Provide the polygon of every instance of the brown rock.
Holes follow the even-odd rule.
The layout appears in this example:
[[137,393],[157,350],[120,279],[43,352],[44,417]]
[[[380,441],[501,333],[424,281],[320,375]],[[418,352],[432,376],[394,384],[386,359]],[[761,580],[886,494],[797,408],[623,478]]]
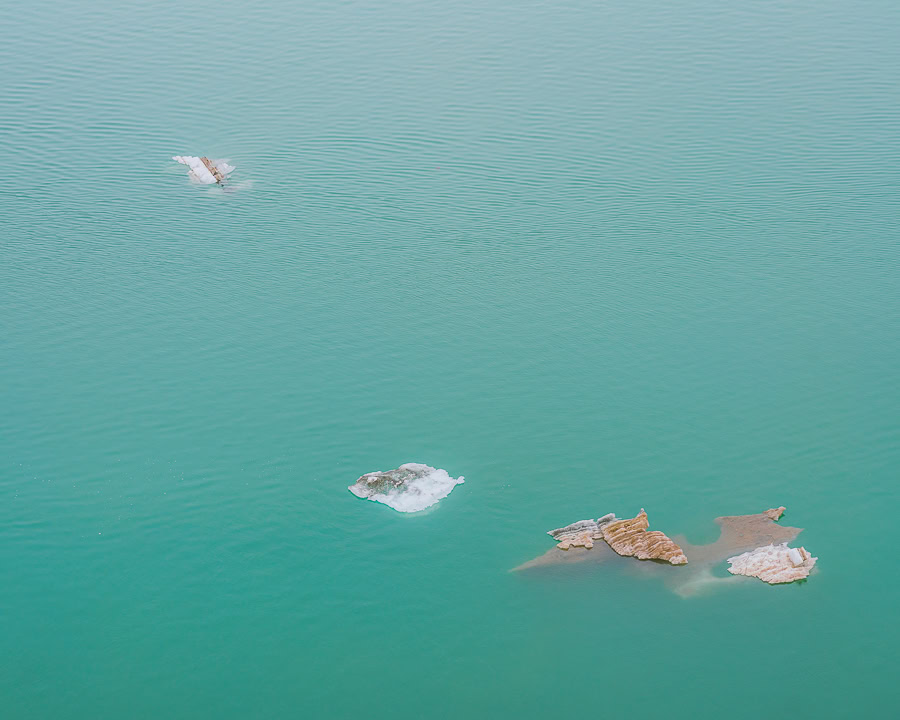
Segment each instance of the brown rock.
[[779,520],[783,514],[786,508],[783,506],[767,510],[763,514],[772,520],[775,521]]
[[575,533],[565,538],[558,543],[558,547],[562,550],[567,550],[571,547],[584,547],[588,549],[592,549],[594,545],[593,541],[594,539],[593,534],[588,531],[579,533]]
[[617,554],[625,556],[633,556],[639,559],[654,559],[663,560],[675,565],[687,564],[688,560],[680,547],[661,531],[648,531],[649,523],[646,512],[642,509],[635,518],[618,520],[605,525],[601,528],[602,536]]
[[577,522],[548,532],[558,543],[557,547],[562,550],[567,550],[571,547],[583,547],[590,549],[594,547],[593,539],[604,539],[601,530],[603,525],[615,520],[615,515],[611,513],[596,520],[590,519]]
[[215,165],[205,156],[200,158],[200,159],[213,176],[217,183],[221,183],[224,179],[223,175]]

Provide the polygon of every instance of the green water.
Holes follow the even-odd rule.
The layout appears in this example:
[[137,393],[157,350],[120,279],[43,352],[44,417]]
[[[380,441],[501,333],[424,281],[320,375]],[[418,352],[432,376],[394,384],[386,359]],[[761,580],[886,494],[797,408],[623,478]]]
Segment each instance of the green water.
[[[900,701],[896,681],[900,580],[893,566],[900,458],[900,6],[893,2],[498,2],[157,2],[56,0],[3,7],[0,35],[0,710],[4,718],[537,718],[634,713],[647,718],[889,717]],[[752,579],[687,598],[618,564],[507,572],[552,546],[545,530],[612,511],[627,517],[646,507],[653,527],[702,543],[715,538],[714,516],[757,512],[781,504],[820,564],[808,583],[774,588]],[[352,497],[346,489],[361,473],[426,462],[467,480],[430,512],[410,516]],[[174,153],[229,158],[238,167],[230,191],[190,185]]]

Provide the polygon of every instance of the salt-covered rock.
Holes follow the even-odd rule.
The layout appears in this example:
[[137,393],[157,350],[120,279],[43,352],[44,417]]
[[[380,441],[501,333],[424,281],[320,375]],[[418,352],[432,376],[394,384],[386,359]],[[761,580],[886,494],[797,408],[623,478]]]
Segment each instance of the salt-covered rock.
[[567,550],[571,547],[584,547],[590,550],[594,545],[593,540],[603,538],[601,530],[602,526],[615,520],[615,513],[610,513],[596,520],[590,519],[577,522],[548,532],[558,543],[557,547],[563,550]]
[[355,496],[385,504],[400,512],[415,512],[426,509],[448,495],[455,486],[464,482],[464,477],[453,478],[444,470],[434,468],[424,464],[408,463],[401,466],[397,469],[384,472],[374,472],[361,476],[356,483],[348,488]]
[[211,160],[205,157],[189,156],[173,156],[173,160],[187,166],[189,169],[188,174],[191,179],[202,184],[207,184],[222,183],[235,168],[223,160]]
[[813,557],[803,548],[787,548],[787,542],[779,545],[769,544],[727,559],[731,565],[728,569],[731,574],[756,577],[770,584],[787,583],[806,578],[818,559]]
[[663,560],[675,565],[687,564],[688,560],[680,547],[661,531],[648,531],[649,523],[646,512],[642,509],[635,518],[619,520],[604,525],[601,530],[603,537],[613,550],[622,556],[633,556],[639,559],[656,559]]

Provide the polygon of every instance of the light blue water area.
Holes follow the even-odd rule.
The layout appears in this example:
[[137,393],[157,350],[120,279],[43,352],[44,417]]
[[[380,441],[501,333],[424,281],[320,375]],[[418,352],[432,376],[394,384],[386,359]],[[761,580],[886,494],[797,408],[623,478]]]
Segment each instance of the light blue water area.
[[[896,703],[898,576],[891,563],[898,497],[900,379],[900,8],[892,2],[494,2],[157,2],[58,0],[6,6],[0,30],[0,703],[8,718],[498,718],[630,713],[666,718],[889,716]],[[772,588],[753,578],[683,597],[630,561],[507,572],[553,546],[545,530],[610,512],[629,517],[646,507],[652,527],[702,543],[716,539],[715,516],[758,512],[780,504],[820,563],[807,583]],[[414,460],[467,479],[430,512],[406,516],[346,492],[359,475]],[[191,185],[175,153],[229,158],[238,168],[226,189]]]

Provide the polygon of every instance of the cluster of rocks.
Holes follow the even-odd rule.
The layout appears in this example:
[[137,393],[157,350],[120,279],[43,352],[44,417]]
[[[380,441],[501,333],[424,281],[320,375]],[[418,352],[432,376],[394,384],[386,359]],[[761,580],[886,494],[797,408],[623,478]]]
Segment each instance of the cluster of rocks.
[[[555,549],[515,569],[523,569],[543,565],[576,562],[592,558],[602,562],[606,546],[620,556],[655,561],[659,564],[687,565],[690,560],[697,569],[682,576],[674,589],[681,594],[691,594],[704,585],[722,582],[710,572],[713,566],[727,559],[730,574],[756,577],[770,584],[788,583],[807,578],[817,561],[804,547],[792,548],[787,545],[802,529],[777,525],[786,508],[778,506],[757,514],[715,518],[721,529],[720,538],[709,545],[693,546],[685,541],[678,543],[659,530],[649,530],[649,520],[644,508],[634,517],[621,519],[610,513],[596,519],[583,520],[547,532],[558,542]],[[355,496],[385,504],[401,512],[418,512],[432,506],[451,492],[464,478],[454,478],[445,471],[421,464],[410,463],[391,471],[366,473],[348,488]],[[603,541],[596,550],[595,541]]]
[[[703,546],[687,546],[687,550],[659,530],[650,531],[648,518],[644,509],[632,519],[617,519],[613,512],[596,520],[584,520],[547,532],[558,542],[555,549],[516,569],[523,569],[542,565],[578,562],[591,558],[585,551],[594,549],[594,540],[602,540],[618,555],[665,562],[674,565],[687,565],[690,558],[700,564],[698,571],[678,584],[679,594],[688,594],[701,585],[719,581],[710,573],[710,567],[727,559],[730,574],[756,577],[770,584],[788,583],[807,578],[817,561],[804,547],[792,548],[787,545],[802,530],[776,524],[786,509],[782,506],[752,515],[719,517],[715,520],[721,527],[721,536],[716,542]],[[602,561],[602,553],[594,559]]]
[[647,559],[662,560],[675,565],[686,564],[688,561],[680,547],[661,531],[648,531],[649,519],[643,508],[635,518],[618,520],[613,512],[595,520],[585,520],[548,532],[558,543],[557,547],[564,551],[572,547],[593,548],[593,540],[602,539],[619,555]]

